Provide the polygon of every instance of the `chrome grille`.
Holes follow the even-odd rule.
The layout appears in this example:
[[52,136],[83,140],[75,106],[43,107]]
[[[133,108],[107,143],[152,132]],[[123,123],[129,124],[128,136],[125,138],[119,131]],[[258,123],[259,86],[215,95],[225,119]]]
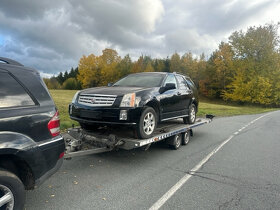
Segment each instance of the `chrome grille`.
[[115,95],[108,95],[90,94],[79,95],[78,103],[84,105],[93,107],[100,106],[112,106],[117,96]]

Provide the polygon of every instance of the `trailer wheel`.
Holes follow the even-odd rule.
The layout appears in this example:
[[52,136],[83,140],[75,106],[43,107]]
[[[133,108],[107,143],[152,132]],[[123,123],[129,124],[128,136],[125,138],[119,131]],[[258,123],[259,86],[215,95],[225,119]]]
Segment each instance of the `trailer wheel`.
[[169,147],[174,150],[178,150],[180,147],[182,143],[182,139],[181,134],[177,134],[171,137],[170,138],[168,141]]
[[190,137],[190,131],[189,130],[184,133],[182,133],[182,145],[187,145],[189,143]]
[[185,124],[194,124],[196,119],[196,106],[192,103],[189,107],[189,109],[188,116],[183,118],[184,125]]
[[25,191],[24,186],[20,179],[14,174],[3,169],[0,169],[0,209],[23,209],[24,204],[25,200]]

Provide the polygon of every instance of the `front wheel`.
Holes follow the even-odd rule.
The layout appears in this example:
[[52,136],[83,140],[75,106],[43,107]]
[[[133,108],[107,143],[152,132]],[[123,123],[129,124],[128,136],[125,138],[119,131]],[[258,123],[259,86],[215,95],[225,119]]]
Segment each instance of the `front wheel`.
[[149,138],[150,138],[155,130],[157,126],[157,116],[155,111],[152,107],[149,107],[145,108],[141,115],[139,122],[137,126],[137,134],[139,138],[144,138],[142,139]]
[[194,124],[196,119],[196,106],[193,104],[192,103],[189,107],[189,109],[188,116],[183,118],[183,120],[185,124]]
[[23,209],[25,200],[25,191],[24,186],[20,179],[14,174],[5,170],[0,169],[0,209],[2,210],[3,209],[7,210],[11,209]]

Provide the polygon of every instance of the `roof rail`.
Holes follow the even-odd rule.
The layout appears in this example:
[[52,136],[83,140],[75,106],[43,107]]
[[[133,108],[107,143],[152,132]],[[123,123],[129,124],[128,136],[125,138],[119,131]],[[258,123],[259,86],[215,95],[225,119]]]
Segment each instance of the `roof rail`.
[[6,58],[4,57],[0,57],[0,61],[1,61],[7,64],[15,65],[20,66],[24,66],[22,64],[18,62],[11,59]]

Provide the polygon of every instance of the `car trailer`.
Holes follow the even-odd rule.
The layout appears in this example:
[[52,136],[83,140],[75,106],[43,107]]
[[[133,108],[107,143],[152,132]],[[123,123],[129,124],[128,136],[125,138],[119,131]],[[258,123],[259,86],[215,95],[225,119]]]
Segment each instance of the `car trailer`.
[[202,125],[207,124],[211,122],[214,116],[212,115],[206,115],[206,118],[198,118],[194,124],[183,124],[181,120],[168,121],[160,123],[154,133],[153,137],[147,139],[143,139],[135,138],[136,135],[133,128],[125,127],[117,127],[113,128],[101,127],[93,131],[83,129],[79,127],[75,127],[68,129],[66,133],[62,134],[64,138],[66,146],[65,159],[70,159],[74,157],[92,154],[107,152],[118,149],[122,149],[129,150],[142,147],[145,150],[149,149],[152,143],[153,143],[165,140],[168,145],[173,149],[178,149],[181,145],[185,145],[189,142],[190,136],[193,136],[193,129]]

